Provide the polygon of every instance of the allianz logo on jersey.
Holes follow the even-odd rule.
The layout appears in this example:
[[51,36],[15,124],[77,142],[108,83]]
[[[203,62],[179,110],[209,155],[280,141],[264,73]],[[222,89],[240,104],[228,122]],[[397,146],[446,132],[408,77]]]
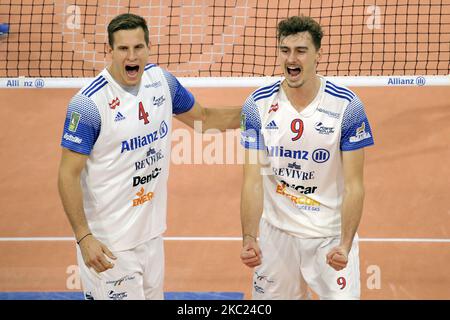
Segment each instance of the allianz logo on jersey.
[[282,146],[267,146],[266,149],[267,156],[269,157],[290,158],[300,160],[308,160],[312,159],[315,163],[323,163],[329,160],[330,156],[330,152],[326,149],[320,148],[313,151],[312,154],[308,151],[302,150],[293,150],[287,149]]
[[118,112],[115,117],[114,121],[116,122],[121,121],[127,119],[119,112]]
[[269,130],[271,129],[276,130],[274,129],[279,129],[279,128],[274,120],[273,120],[268,124],[266,125],[265,129]]
[[133,151],[150,144],[158,140],[163,138],[167,135],[168,131],[168,127],[165,121],[162,121],[159,130],[156,130],[144,136],[140,136],[134,137],[128,140],[122,141],[121,146],[121,153],[129,151]]
[[305,160],[309,160],[309,153],[308,151],[300,150],[294,150],[286,149],[282,146],[267,146],[266,149],[267,155],[270,157],[282,157]]
[[371,134],[370,133],[365,131],[365,122],[362,122],[361,127],[357,127],[355,136],[351,136],[349,139],[349,141],[354,143],[357,142],[361,141],[365,139],[371,138]]
[[139,206],[145,203],[146,202],[151,201],[155,193],[151,192],[146,193],[144,188],[142,186],[141,189],[135,194],[139,197],[134,199],[133,200],[133,207]]

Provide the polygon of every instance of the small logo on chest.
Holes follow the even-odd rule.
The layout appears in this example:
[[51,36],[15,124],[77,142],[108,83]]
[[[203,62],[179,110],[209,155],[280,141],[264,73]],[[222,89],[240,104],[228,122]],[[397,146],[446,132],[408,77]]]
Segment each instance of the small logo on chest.
[[161,81],[159,81],[149,84],[147,84],[144,86],[146,89],[151,88],[156,88],[161,87],[162,83],[161,85]]
[[108,102],[110,109],[114,109],[113,110],[117,107],[120,106],[120,102],[119,98],[115,97],[117,98],[113,99],[109,104]]
[[328,135],[334,133],[334,128],[332,127],[328,127],[324,126],[322,122],[317,122],[315,126],[315,130],[320,134],[323,134]]
[[153,105],[159,107],[164,103],[166,99],[165,99],[164,95],[160,96],[159,98],[153,97]]
[[270,114],[272,111],[275,112],[279,109],[278,103],[274,104],[272,104],[270,108],[268,113]]
[[271,130],[278,129],[279,129],[275,121],[273,120],[268,124],[266,125],[265,129]]
[[119,112],[118,112],[115,117],[114,121],[116,122],[121,121],[127,119]]

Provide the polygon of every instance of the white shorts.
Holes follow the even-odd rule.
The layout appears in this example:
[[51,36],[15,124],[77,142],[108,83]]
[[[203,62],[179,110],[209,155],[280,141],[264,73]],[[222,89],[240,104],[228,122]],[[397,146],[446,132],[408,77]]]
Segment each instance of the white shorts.
[[360,299],[360,291],[359,252],[358,240],[356,235],[349,255],[347,267],[340,271],[336,271],[326,263],[326,256],[331,249],[339,244],[340,237],[301,239],[288,234],[261,219],[260,228],[260,239],[259,243],[262,253],[262,264],[254,269],[252,298],[256,300],[285,299],[307,299],[311,298],[308,286],[322,299]]
[[88,268],[85,264],[78,246],[77,247],[77,257],[80,270],[80,276],[86,300],[160,300],[164,299],[163,292],[164,266],[164,248],[162,235],[144,243],[131,250],[121,251],[112,253],[118,258],[115,260],[110,260],[114,265],[114,267],[98,274],[93,268]]

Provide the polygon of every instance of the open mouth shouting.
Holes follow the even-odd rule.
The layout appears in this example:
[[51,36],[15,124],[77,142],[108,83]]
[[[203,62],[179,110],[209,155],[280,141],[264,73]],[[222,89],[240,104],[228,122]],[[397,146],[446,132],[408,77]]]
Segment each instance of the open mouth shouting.
[[139,65],[130,64],[125,66],[126,73],[129,79],[136,79],[139,73],[139,69],[140,69]]
[[287,74],[294,80],[298,79],[298,78],[301,73],[302,69],[300,67],[296,66],[288,66],[287,68],[286,66]]

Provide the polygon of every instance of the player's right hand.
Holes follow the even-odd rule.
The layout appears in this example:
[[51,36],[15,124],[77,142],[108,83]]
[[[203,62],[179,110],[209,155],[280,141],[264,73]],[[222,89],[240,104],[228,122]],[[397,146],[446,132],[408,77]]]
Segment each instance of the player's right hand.
[[107,259],[107,257],[114,260],[117,259],[109,249],[102,243],[93,236],[85,238],[79,245],[85,263],[88,268],[92,268],[98,273],[105,271],[114,267],[114,264]]
[[241,261],[247,266],[251,268],[255,267],[261,264],[262,256],[262,255],[261,251],[256,241],[249,240],[251,241],[245,241],[240,255]]

